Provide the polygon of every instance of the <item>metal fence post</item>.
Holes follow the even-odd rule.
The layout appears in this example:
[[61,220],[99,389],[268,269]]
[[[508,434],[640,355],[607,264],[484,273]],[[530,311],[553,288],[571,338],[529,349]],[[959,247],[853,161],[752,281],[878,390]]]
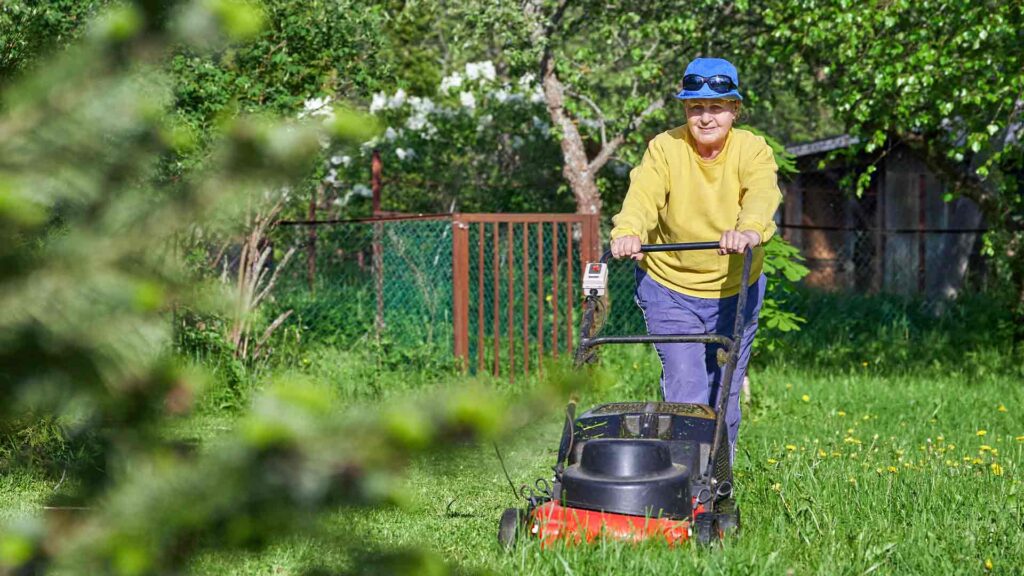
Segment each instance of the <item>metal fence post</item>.
[[468,370],[469,342],[469,250],[468,225],[461,220],[456,213],[452,221],[453,311],[454,353],[463,371]]

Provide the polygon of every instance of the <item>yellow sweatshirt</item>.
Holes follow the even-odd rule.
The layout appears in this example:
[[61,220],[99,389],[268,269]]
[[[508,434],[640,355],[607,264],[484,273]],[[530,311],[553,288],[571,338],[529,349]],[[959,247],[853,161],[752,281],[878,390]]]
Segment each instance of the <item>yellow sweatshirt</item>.
[[[684,125],[659,134],[650,142],[640,165],[631,170],[631,183],[621,210],[613,219],[612,239],[632,235],[638,236],[644,244],[718,241],[725,230],[754,231],[760,234],[762,244],[755,248],[750,282],[754,283],[761,274],[763,262],[763,246],[775,231],[773,216],[782,198],[777,181],[777,168],[772,151],[763,138],[743,129],[731,129],[723,150],[711,161],[699,157],[688,128]],[[677,292],[704,298],[723,298],[738,294],[742,267],[742,255],[720,256],[713,250],[647,253],[640,264],[655,281]]]

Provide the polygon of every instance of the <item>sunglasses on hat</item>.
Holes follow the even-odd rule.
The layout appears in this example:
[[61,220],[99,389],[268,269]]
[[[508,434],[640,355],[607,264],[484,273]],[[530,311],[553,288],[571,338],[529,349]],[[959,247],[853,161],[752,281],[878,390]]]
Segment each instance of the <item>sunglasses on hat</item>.
[[725,75],[717,75],[706,77],[695,74],[690,74],[683,77],[683,86],[686,91],[699,91],[704,84],[708,85],[709,89],[716,93],[723,94],[736,89],[737,87],[729,76]]

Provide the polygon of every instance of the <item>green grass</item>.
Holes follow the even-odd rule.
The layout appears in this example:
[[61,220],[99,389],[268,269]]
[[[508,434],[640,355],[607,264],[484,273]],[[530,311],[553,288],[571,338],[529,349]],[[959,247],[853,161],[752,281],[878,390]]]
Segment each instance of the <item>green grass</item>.
[[[337,519],[358,533],[373,534],[391,546],[424,546],[459,564],[507,573],[666,573],[689,569],[698,573],[765,574],[924,574],[983,573],[985,560],[991,560],[996,573],[1019,573],[1024,564],[1022,501],[1018,466],[1024,456],[1024,443],[1014,438],[1024,434],[1024,401],[1019,382],[895,379],[853,375],[832,377],[770,371],[754,376],[756,403],[747,410],[737,465],[738,496],[744,517],[743,536],[719,549],[604,543],[592,546],[542,551],[531,541],[509,554],[500,553],[495,543],[496,521],[502,508],[515,504],[489,447],[466,451],[460,458],[416,462],[409,474],[410,505],[404,510],[387,510]],[[517,482],[548,474],[560,425],[555,417],[506,445],[505,457]],[[1001,475],[993,474],[993,462],[1001,466]]]
[[[496,544],[497,519],[504,507],[517,506],[490,445],[467,447],[414,459],[404,473],[404,506],[338,510],[322,515],[318,529],[284,539],[260,552],[206,553],[192,565],[194,574],[299,574],[314,569],[383,573],[386,568],[350,554],[353,542],[379,561],[381,552],[422,549],[435,560],[469,570],[511,574],[689,573],[710,574],[1024,574],[1024,505],[1021,463],[1024,459],[1024,384],[1018,376],[902,373],[892,375],[858,364],[840,372],[796,369],[775,363],[753,371],[753,400],[745,405],[736,472],[744,528],[740,537],[712,550],[689,545],[674,550],[655,542],[638,545],[611,542],[542,551],[529,540],[506,554]],[[353,387],[364,374],[341,354],[312,354],[308,374],[340,386],[344,396],[374,405],[406,390],[429,391],[453,380],[424,374],[396,372]],[[582,395],[581,406],[608,401],[655,397],[659,365],[650,350],[606,352],[604,376]],[[499,443],[515,483],[549,476],[559,433],[561,406],[554,405],[533,424]],[[53,473],[14,469],[0,476],[0,519],[37,511],[58,484]],[[168,431],[174,437],[207,441],[229,429],[235,412],[210,409]]]

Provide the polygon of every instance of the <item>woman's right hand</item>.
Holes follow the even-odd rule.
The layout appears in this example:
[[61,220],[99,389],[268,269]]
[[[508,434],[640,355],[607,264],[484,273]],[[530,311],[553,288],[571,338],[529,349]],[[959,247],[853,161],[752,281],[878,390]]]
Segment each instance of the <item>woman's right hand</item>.
[[611,241],[611,252],[613,257],[617,259],[627,257],[637,261],[642,260],[644,255],[640,250],[642,245],[640,238],[637,236],[624,236]]

